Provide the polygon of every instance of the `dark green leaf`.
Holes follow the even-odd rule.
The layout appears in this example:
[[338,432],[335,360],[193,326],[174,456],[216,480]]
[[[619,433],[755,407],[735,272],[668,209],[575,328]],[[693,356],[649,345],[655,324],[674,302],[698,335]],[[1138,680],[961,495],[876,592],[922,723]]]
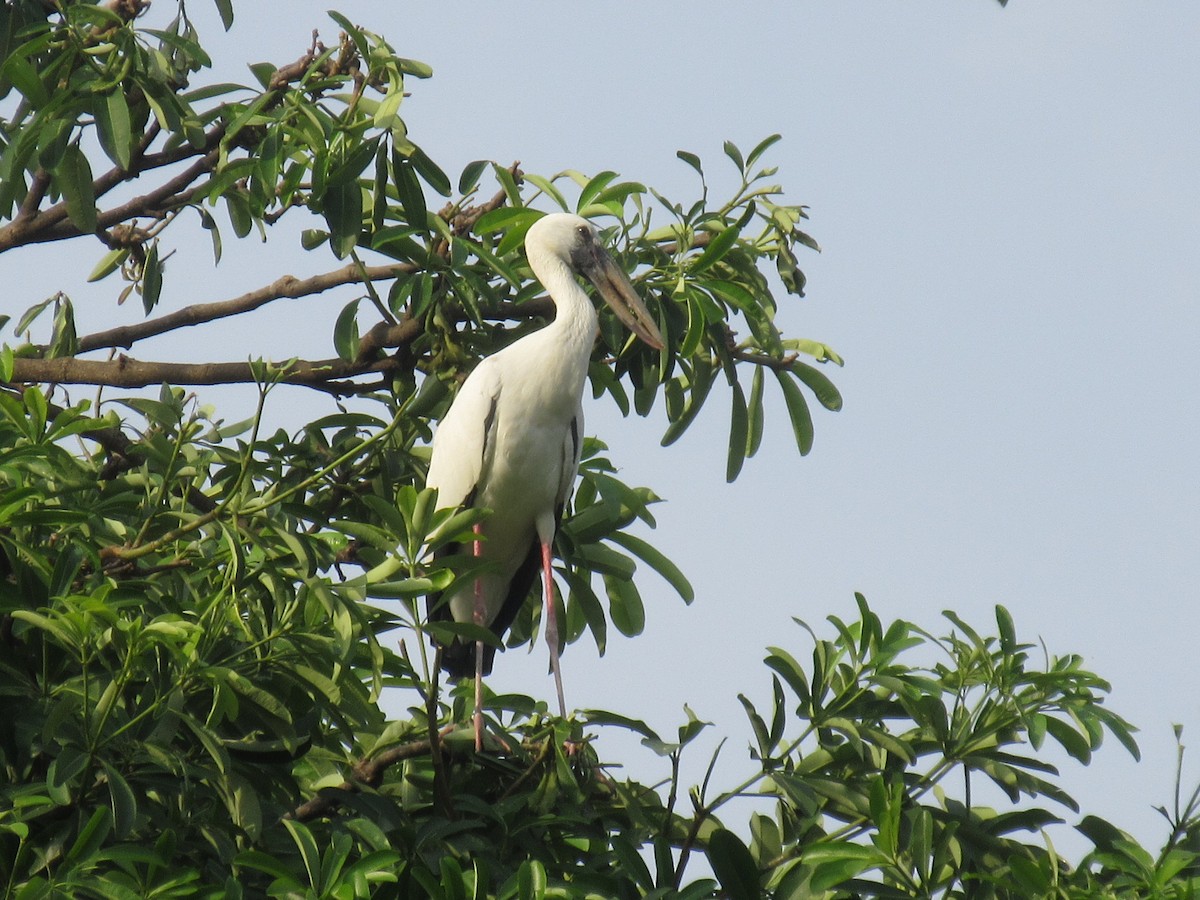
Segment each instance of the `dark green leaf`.
[[127,780],[110,764],[102,760],[101,763],[104,769],[109,791],[115,835],[119,839],[124,839],[132,830],[137,818],[137,799]]
[[781,139],[781,134],[772,134],[761,141],[748,155],[746,159],[746,168],[750,168],[754,166],[763,153]]
[[55,171],[55,182],[66,202],[69,217],[82,234],[90,234],[95,232],[97,225],[97,212],[94,192],[92,171],[86,157],[77,144],[71,144],[64,151]]
[[727,140],[723,145],[724,153],[743,171],[747,168],[739,149],[732,142]]
[[477,186],[482,174],[490,164],[488,160],[475,160],[464,167],[459,180],[458,189],[461,194],[466,195],[472,192]]
[[219,13],[224,28],[227,32],[231,27],[234,20],[234,13],[232,0],[213,0]]
[[739,382],[735,379],[731,386],[732,398],[731,415],[726,474],[727,484],[735,481],[742,468],[746,455],[748,439],[748,414],[745,396]]
[[762,896],[759,884],[759,871],[749,850],[736,835],[725,829],[716,829],[708,840],[707,857],[713,871],[727,896],[735,900],[756,900]]
[[610,602],[610,617],[614,626],[623,634],[628,637],[636,636],[644,630],[645,622],[645,612],[643,602],[636,586],[632,581],[625,578],[604,575],[604,582]]
[[228,214],[235,234],[240,238],[246,237],[253,228],[253,219],[248,198],[244,192],[239,189],[227,191],[223,196]]
[[678,158],[682,160],[690,166],[703,178],[703,172],[700,158],[695,154],[688,151],[678,150],[676,154]]
[[361,189],[357,177],[328,184],[322,199],[324,215],[330,230],[332,248],[339,259],[347,257],[356,244],[361,231],[363,211]]
[[93,109],[100,143],[106,154],[121,170],[129,170],[132,151],[132,133],[129,109],[120,86],[94,99]]
[[584,714],[589,724],[605,725],[623,728],[634,732],[650,740],[661,741],[661,737],[642,720],[629,718],[620,714],[602,710],[585,710]]
[[701,273],[715,264],[726,255],[736,242],[740,234],[740,229],[733,225],[729,225],[715,235],[704,250],[701,255],[691,267],[691,274],[695,275]]
[[576,207],[577,211],[581,211],[588,207],[605,188],[617,177],[617,173],[610,171],[603,171],[592,178],[581,190]]
[[452,190],[449,178],[428,156],[425,152],[418,147],[414,148],[409,158],[416,171],[427,184],[438,194],[445,197],[449,197]]
[[157,241],[154,241],[147,252],[143,268],[142,301],[145,314],[149,314],[157,304],[161,293],[162,283],[162,262],[159,258]]
[[783,392],[798,449],[801,455],[806,455],[811,449],[813,441],[813,424],[807,404],[799,388],[791,378],[788,372],[776,371],[777,379]]
[[753,371],[751,392],[747,405],[748,423],[747,432],[746,456],[751,457],[755,455],[761,445],[764,429],[763,393],[764,387],[764,371],[762,366],[756,366]]
[[527,230],[530,225],[544,214],[537,211],[519,207],[500,207],[486,213],[477,221],[473,230],[476,234],[485,235],[495,232],[518,227]]
[[811,389],[821,404],[828,410],[837,411],[842,408],[842,398],[839,391],[827,377],[815,367],[802,362],[796,361],[790,367],[795,376]]
[[691,603],[695,596],[693,587],[678,567],[647,542],[626,532],[618,532],[610,535],[610,540],[628,550],[660,574],[676,591],[686,603]]
[[398,153],[393,153],[393,176],[408,224],[422,232],[427,231],[427,209],[423,192],[411,159],[407,159]]
[[357,322],[357,310],[362,298],[358,298],[346,305],[338,316],[333,333],[334,347],[340,358],[352,362],[357,356],[360,339],[360,335]]

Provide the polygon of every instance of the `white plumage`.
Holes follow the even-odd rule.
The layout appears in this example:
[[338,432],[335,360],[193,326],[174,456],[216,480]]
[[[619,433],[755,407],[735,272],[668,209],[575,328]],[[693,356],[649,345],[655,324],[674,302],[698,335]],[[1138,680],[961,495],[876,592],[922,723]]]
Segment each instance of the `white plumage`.
[[[434,436],[427,485],[439,489],[438,507],[485,507],[493,511],[477,530],[483,539],[475,542],[475,552],[491,563],[491,571],[456,587],[447,598],[433,598],[431,613],[437,617],[486,625],[502,637],[524,601],[540,563],[544,577],[546,632],[562,711],[565,715],[558,661],[558,636],[551,595],[550,553],[561,512],[577,472],[583,433],[582,395],[597,330],[597,312],[574,275],[585,274],[616,313],[644,342],[661,349],[661,335],[626,277],[599,244],[594,227],[582,217],[554,213],[541,218],[529,230],[524,243],[530,266],[556,306],[555,321],[481,361],[463,384]],[[443,666],[456,678],[475,673],[477,679],[491,670],[492,647],[455,644],[443,650]],[[477,684],[476,741],[481,740],[480,692]]]

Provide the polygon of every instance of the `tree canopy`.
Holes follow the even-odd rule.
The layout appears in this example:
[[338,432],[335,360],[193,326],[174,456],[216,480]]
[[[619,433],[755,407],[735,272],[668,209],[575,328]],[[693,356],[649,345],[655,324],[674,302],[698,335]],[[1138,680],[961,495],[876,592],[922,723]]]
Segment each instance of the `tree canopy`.
[[[1094,815],[1075,820],[1095,850],[1075,863],[1060,858],[1041,830],[1080,811],[1045,752],[1052,746],[1085,765],[1107,735],[1136,755],[1131,725],[1104,704],[1108,685],[1076,656],[1038,652],[1000,606],[986,628],[947,612],[944,627],[882,621],[859,595],[854,616],[804,624],[766,653],[764,673],[740,695],[753,735],[743,782],[683,784],[679,762],[707,726],[693,715],[668,736],[617,710],[588,710],[562,721],[532,695],[488,695],[489,747],[473,751],[469,691],[439,683],[429,643],[480,629],[425,619],[423,597],[471,575],[470,560],[432,552],[467,539],[481,512],[438,511],[424,481],[430,432],[474,362],[540,325],[553,310],[522,255],[523,234],[544,211],[567,209],[593,219],[657,317],[667,348],[652,352],[604,316],[589,374],[592,394],[628,414],[663,410],[667,445],[694,423],[715,386],[731,396],[725,463],[730,482],[762,443],[766,411],[781,401],[800,456],[814,446],[813,406],[837,411],[842,398],[826,370],[843,362],[825,343],[779,333],[775,310],[806,289],[800,258],[816,248],[803,206],[787,202],[768,160],[776,135],[748,149],[724,145],[739,184],[729,197],[710,197],[704,160],[683,149],[677,158],[696,173],[697,196],[678,201],[613,171],[540,174],[482,159],[452,177],[427,155],[402,118],[404,96],[432,73],[370,30],[332,12],[337,41],[301,48],[291,62],[250,65],[251,84],[206,81],[210,55],[181,1],[172,20],[149,27],[145,0],[15,0],[0,11],[0,253],[60,242],[94,258],[89,273],[63,267],[61,290],[0,320],[0,852],[3,896],[523,897],[1189,896],[1200,880],[1200,793],[1175,797],[1166,846],[1152,852]],[[653,522],[654,491],[621,481],[599,438],[591,437],[556,549],[568,641],[639,635],[645,620],[638,573],[652,568],[687,602],[694,594],[685,574],[634,529]],[[186,328],[212,335],[267,304],[300,301],[338,288],[348,295],[331,335],[335,357],[184,361],[144,358],[145,341]],[[302,222],[304,248],[327,269],[314,277],[251,271],[240,294],[188,304],[171,257],[204,252],[218,265],[225,240],[270,236],[281,220]],[[109,286],[113,303],[141,303],[141,321],[80,334],[70,292],[84,279]],[[662,781],[648,785],[622,775],[602,751],[606,730],[628,729],[661,761]],[[328,395],[327,410],[293,433],[265,427],[263,412],[282,391]],[[193,386],[241,383],[258,398],[256,416],[227,423]],[[533,595],[510,633],[509,645],[527,643],[540,628],[540,595]],[[227,30],[235,21],[233,0],[214,2]]]

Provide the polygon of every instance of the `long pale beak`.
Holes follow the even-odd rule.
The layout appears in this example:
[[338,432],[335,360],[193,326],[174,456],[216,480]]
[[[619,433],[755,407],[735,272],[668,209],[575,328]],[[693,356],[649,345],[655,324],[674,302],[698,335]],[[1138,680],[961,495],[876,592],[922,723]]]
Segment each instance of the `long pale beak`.
[[625,273],[603,249],[597,246],[594,253],[583,268],[583,272],[594,285],[604,300],[617,316],[635,335],[652,348],[661,350],[664,346],[661,334],[644,303],[633,287]]

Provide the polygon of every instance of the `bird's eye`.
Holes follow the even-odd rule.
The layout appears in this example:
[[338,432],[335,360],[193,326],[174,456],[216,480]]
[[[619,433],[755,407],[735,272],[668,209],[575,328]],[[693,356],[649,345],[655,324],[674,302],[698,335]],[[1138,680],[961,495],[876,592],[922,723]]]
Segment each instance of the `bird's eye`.
[[590,237],[590,229],[585,225],[581,225],[577,227],[577,232],[580,237],[586,239]]

